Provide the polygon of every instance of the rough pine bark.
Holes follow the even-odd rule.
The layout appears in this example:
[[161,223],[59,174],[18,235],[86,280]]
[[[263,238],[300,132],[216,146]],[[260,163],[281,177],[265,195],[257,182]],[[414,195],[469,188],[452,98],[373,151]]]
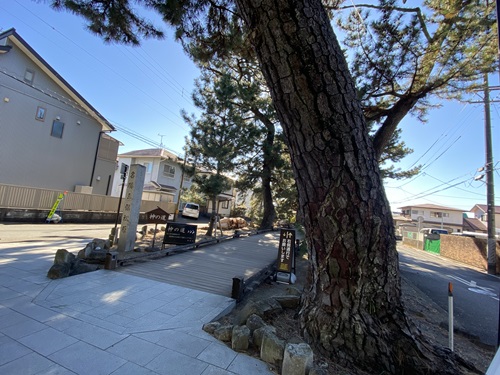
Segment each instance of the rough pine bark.
[[397,252],[391,213],[385,197],[374,150],[345,60],[320,0],[236,0],[248,28],[289,146],[299,194],[299,208],[304,218],[311,268],[311,281],[304,295],[300,319],[305,336],[318,349],[345,366],[352,363],[374,373],[412,374],[423,373],[458,373],[452,364],[447,364],[413,335],[402,306]]
[[208,228],[206,233],[204,235],[209,237],[213,236],[213,232],[217,230],[217,228],[215,228],[215,222],[217,214],[217,210],[216,206],[217,202],[216,200],[216,196],[211,197],[212,206],[212,210]]

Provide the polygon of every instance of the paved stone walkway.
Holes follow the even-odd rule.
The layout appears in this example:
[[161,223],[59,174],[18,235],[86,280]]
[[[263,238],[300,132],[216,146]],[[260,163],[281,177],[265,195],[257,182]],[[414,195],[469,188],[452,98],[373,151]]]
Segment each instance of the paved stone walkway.
[[235,305],[231,298],[113,271],[102,270],[58,280],[48,280],[46,275],[57,249],[64,248],[74,252],[83,247],[81,240],[68,247],[68,240],[55,241],[49,245],[45,242],[32,240],[18,243],[0,243],[0,374],[93,374],[127,374],[218,375],[239,374],[244,375],[273,374],[265,363],[241,353],[236,353],[203,331],[201,327]]

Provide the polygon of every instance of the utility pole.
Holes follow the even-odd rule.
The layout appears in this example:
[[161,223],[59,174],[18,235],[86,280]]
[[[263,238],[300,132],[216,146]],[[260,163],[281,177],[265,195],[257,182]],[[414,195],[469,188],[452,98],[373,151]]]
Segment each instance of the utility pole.
[[160,148],[163,149],[164,147],[164,143],[163,145],[162,140],[165,135],[159,134],[157,135],[160,136]]
[[175,213],[174,216],[174,221],[176,221],[178,216],[181,198],[181,196],[184,180],[185,169],[186,167],[187,153],[185,152],[184,158],[182,171],[181,176],[180,186],[178,196]]
[[496,239],[495,216],[494,187],[494,172],[492,144],[491,119],[490,114],[490,93],[489,88],[488,75],[484,74],[484,95],[485,117],[485,140],[486,162],[485,166],[487,193],[487,219],[488,229],[487,252],[487,258],[488,274],[496,274]]

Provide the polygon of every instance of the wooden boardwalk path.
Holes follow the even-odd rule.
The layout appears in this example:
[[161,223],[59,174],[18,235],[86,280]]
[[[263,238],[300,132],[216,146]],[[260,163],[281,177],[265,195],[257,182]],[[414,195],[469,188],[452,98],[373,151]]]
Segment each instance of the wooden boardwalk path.
[[211,293],[231,297],[232,279],[237,276],[247,279],[256,274],[277,260],[279,239],[279,232],[269,232],[267,233],[234,239],[184,252],[174,253],[158,259],[148,260],[117,268],[117,271],[128,274]]

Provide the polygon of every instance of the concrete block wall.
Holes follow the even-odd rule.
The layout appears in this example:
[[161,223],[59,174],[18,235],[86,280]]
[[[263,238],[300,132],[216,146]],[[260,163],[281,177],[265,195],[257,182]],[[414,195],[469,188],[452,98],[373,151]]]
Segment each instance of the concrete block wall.
[[[440,255],[485,270],[487,269],[487,240],[472,237],[449,235],[441,235]],[[500,241],[497,241],[496,246],[497,262],[496,260],[497,269],[497,273],[500,273]]]

